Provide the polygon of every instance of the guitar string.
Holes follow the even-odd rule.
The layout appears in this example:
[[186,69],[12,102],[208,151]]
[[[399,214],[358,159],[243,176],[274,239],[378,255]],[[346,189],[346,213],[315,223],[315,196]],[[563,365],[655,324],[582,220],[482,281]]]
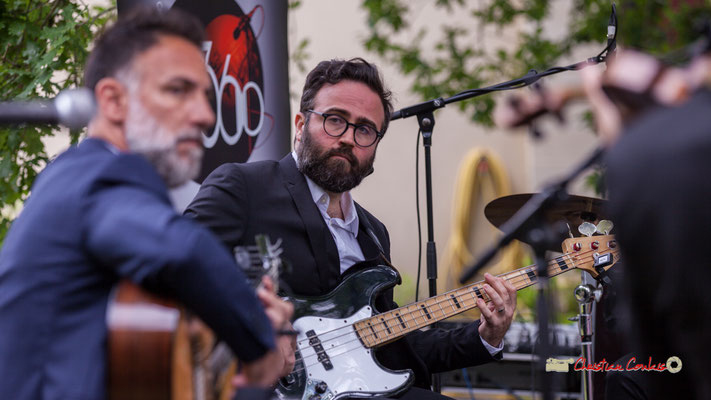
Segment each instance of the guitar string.
[[[352,351],[357,350],[361,350],[365,349],[368,354],[370,352],[370,348],[364,348],[361,343],[359,339],[355,339],[333,347],[333,349],[329,350],[329,359],[332,359],[341,355],[344,355]],[[300,372],[306,369],[319,364],[321,361],[312,364],[306,365],[300,368],[296,368],[293,372]],[[321,353],[325,353],[325,349],[324,351],[315,352],[315,354],[303,358],[309,358],[317,356]],[[334,350],[336,349],[340,349],[345,350],[339,353],[334,353],[330,350]],[[355,347],[351,346],[352,348],[345,348],[343,347],[350,344],[351,345],[355,344]],[[301,360],[303,363],[303,359]]]
[[[527,279],[528,275],[524,276],[523,271],[532,267],[535,267],[535,263],[531,265],[509,272],[499,275],[499,277],[504,277],[506,274],[511,276],[506,280],[517,284]],[[435,306],[440,306],[441,303],[452,301],[445,295],[475,287],[479,288],[481,283],[484,282],[483,280],[478,282],[459,288],[450,291],[437,296],[443,299],[428,305],[428,307]],[[348,328],[354,324],[350,325],[347,325],[328,331],[320,333],[319,335],[331,334],[337,331]],[[578,256],[587,254],[595,250],[578,253],[572,253],[564,254],[558,258]],[[548,269],[552,266],[555,271],[557,264],[557,258],[548,261]],[[412,307],[418,304],[425,304],[428,299],[406,306],[402,307],[403,309]],[[382,320],[380,322],[393,322],[398,316]],[[297,345],[304,344],[309,341],[308,338],[297,342]],[[377,314],[355,322],[353,324],[366,320],[377,316]],[[406,317],[415,313],[412,311],[406,311],[407,314],[400,314]],[[341,336],[337,336],[324,341],[335,340]],[[468,292],[457,296],[459,297],[472,293]],[[381,329],[375,333],[381,333],[385,331]],[[413,322],[413,319],[417,325],[416,318],[408,320]],[[392,310],[381,313],[384,314],[392,312]],[[514,281],[514,279],[520,278],[523,277],[523,279]],[[422,312],[418,307],[416,310],[422,313]],[[488,296],[485,292],[484,295],[488,298]],[[486,302],[491,300],[487,299]]]
[[[333,347],[330,351],[338,348],[342,348],[350,343],[356,342],[356,346],[350,349],[346,348],[343,352],[335,354],[332,352],[328,355],[329,359],[344,355],[352,351],[366,349],[367,352],[370,352],[370,348],[366,348],[362,346],[360,340],[356,338]],[[294,369],[292,373],[296,372],[300,372],[306,369],[319,364],[321,361],[312,364],[306,365],[301,368]],[[325,353],[325,349],[321,351],[316,351],[310,355],[297,360],[303,362],[303,359],[308,358],[319,355]],[[620,250],[614,250],[610,252],[613,253],[618,254]]]
[[[346,333],[320,341],[321,346],[326,343],[337,339],[341,337],[352,333],[356,328],[352,330],[348,328],[352,328],[355,323],[357,323],[377,316],[373,315],[375,316],[365,318],[355,322],[354,324],[347,325],[328,331],[318,334],[322,337],[344,329],[348,329]],[[527,281],[528,275],[526,274],[522,274],[521,272],[535,265],[535,263],[526,267],[510,272],[501,275],[499,276],[510,275],[512,276],[506,280],[515,284]],[[551,264],[553,264],[552,267],[554,273],[557,269],[558,265],[556,260],[566,257],[570,260],[572,260],[576,257],[582,256],[597,251],[595,250],[591,250],[582,252],[565,254],[556,258],[552,260],[548,261],[548,266],[549,272],[551,269]],[[450,299],[443,296],[449,293],[464,289],[464,288],[477,286],[479,284],[484,281],[481,281],[474,284],[469,285],[463,288],[456,289],[439,296],[437,297],[444,297],[443,300],[431,304],[427,307],[431,307],[436,305],[441,307],[441,303],[445,302],[450,302]],[[310,340],[306,339],[301,341],[297,342],[297,346],[299,350],[302,350],[301,344],[304,344]],[[317,356],[325,352],[325,350],[321,351],[317,351],[313,354],[306,357]],[[417,326],[415,329],[420,328],[419,324],[416,320],[416,317],[407,321],[414,321]],[[377,339],[377,333],[383,333],[387,329],[378,329],[375,333]],[[370,338],[375,334],[368,333],[363,335],[364,338]],[[452,316],[458,314],[454,312],[454,314],[440,318],[440,320],[445,319]],[[390,318],[385,320],[381,320],[381,322],[385,321],[390,322],[395,320],[395,318]],[[487,294],[485,302],[489,303],[491,300]],[[430,323],[425,324],[422,326],[426,326],[437,321],[433,321]],[[409,316],[415,313],[411,311],[408,311]],[[613,250],[609,251],[613,253],[617,253],[619,251]],[[478,307],[475,305],[469,308],[470,309]],[[470,292],[469,292],[459,296],[462,296],[466,294],[471,294],[471,290]],[[528,287],[536,282],[531,282]],[[568,272],[566,271],[562,271],[559,273]],[[459,312],[463,312],[467,310],[463,310]],[[404,315],[406,319],[408,315]],[[396,333],[402,333],[402,329],[401,331]],[[520,288],[516,290],[522,289],[523,287]],[[445,312],[442,310],[443,314]],[[304,348],[311,347],[309,346]],[[331,348],[335,349],[336,347]],[[464,302],[465,300],[461,300]],[[422,318],[424,319],[424,315]],[[349,342],[345,342],[345,344]],[[421,302],[424,303],[425,301]]]
[[[528,280],[528,275],[523,273],[523,271],[531,267],[535,266],[535,263],[530,265],[519,269],[515,271],[513,271],[500,275],[500,277],[503,277],[507,279],[507,281],[511,282],[515,285]],[[568,253],[553,259],[549,261],[547,267],[549,271],[555,272],[559,270],[558,259],[562,259],[567,257],[569,261],[573,261],[575,257],[583,256],[596,251],[597,250],[587,250],[583,252],[572,253]],[[350,329],[354,326],[351,324],[325,332],[319,334],[319,336],[325,336],[344,329],[349,329],[345,334],[341,334],[337,336],[329,338],[320,342],[322,346],[326,343],[335,340],[339,338],[350,334],[357,330],[356,328]],[[298,357],[295,361],[302,361],[307,358],[316,357],[326,352],[325,348],[324,350],[318,351],[314,351],[314,353],[304,357]],[[329,351],[331,351],[343,346],[351,342],[356,341],[360,343],[360,339],[357,338],[332,347]],[[299,346],[309,341],[307,339],[297,342],[297,348],[301,353],[305,348],[309,348],[312,346],[303,347]],[[435,305],[440,306],[441,310],[441,303],[446,302],[451,302],[450,299],[445,297],[444,299],[433,304],[428,305],[428,307]],[[415,317],[407,321],[409,322],[414,321],[417,330],[420,326]],[[443,296],[452,292],[461,291],[463,288],[459,288],[443,294],[439,296]],[[476,286],[485,281],[480,281],[473,284],[469,285],[464,288]],[[314,364],[311,364],[299,370],[294,369],[294,372],[298,372],[308,367],[319,364],[318,363]],[[344,353],[334,354],[328,357],[333,357],[347,353],[352,350],[346,350]],[[368,333],[363,335],[364,338],[370,338],[375,334]],[[488,295],[485,301],[487,303],[492,302]],[[377,333],[382,333],[387,329],[378,329]],[[382,321],[394,321],[396,318],[390,318]],[[453,314],[440,319],[445,319],[452,316],[458,314],[456,313]],[[618,250],[610,250],[610,253],[618,253]],[[373,317],[369,317],[362,320],[356,321],[356,323],[368,319]],[[467,309],[472,309],[478,307],[475,305]],[[408,310],[408,314],[412,315],[414,312]],[[504,275],[511,275],[511,277],[507,278]],[[404,335],[401,330],[398,334]],[[431,323],[428,323],[422,326],[430,325]],[[560,273],[566,272],[568,271],[560,271]],[[531,282],[530,286],[536,282]],[[409,315],[403,315],[405,318]],[[576,269],[574,267],[569,270]],[[463,312],[467,310],[463,310],[459,312]],[[470,290],[469,294],[473,293]],[[459,296],[465,295],[467,293],[460,295]],[[467,300],[462,300],[463,303]],[[446,314],[443,309],[442,312]],[[433,321],[433,323],[437,321]]]

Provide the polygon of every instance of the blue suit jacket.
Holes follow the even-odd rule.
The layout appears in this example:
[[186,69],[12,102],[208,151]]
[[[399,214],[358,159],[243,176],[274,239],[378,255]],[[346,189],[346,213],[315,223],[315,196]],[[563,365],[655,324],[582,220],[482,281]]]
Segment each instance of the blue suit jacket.
[[242,360],[249,361],[257,358],[274,346],[272,329],[259,303],[230,254],[210,232],[188,219],[177,215],[170,204],[165,185],[152,166],[143,157],[124,153],[116,154],[100,139],[88,139],[60,156],[44,170],[37,180],[21,214],[11,228],[0,252],[0,397],[11,399],[98,399],[105,397],[106,365],[106,308],[110,290],[119,279],[127,278],[151,290],[172,296],[193,310],[227,342]]

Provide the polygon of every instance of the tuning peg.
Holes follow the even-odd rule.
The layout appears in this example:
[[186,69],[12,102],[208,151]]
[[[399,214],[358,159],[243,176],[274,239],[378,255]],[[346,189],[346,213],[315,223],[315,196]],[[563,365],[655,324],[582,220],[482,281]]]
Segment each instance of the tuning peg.
[[596,227],[596,232],[604,235],[608,235],[612,230],[614,228],[614,224],[609,220],[600,220]]
[[589,222],[584,222],[578,227],[578,231],[585,236],[590,237],[596,232],[597,228],[595,225]]

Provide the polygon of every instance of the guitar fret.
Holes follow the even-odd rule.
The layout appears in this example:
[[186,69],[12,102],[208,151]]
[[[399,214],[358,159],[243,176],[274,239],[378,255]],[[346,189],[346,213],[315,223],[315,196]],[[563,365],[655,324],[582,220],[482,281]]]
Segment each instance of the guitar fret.
[[414,306],[416,310],[420,315],[420,316],[422,319],[422,323],[425,324],[426,322],[425,315],[421,309],[415,305],[416,306]]
[[476,304],[476,302],[478,298],[473,292],[468,290],[467,292],[471,297],[475,304]]
[[447,315],[443,308],[442,307],[440,303],[440,302],[435,299],[435,303],[439,308],[442,313],[442,316],[445,317]]
[[395,318],[400,319],[398,313],[397,313],[392,312],[388,313],[388,319],[390,322],[390,326],[392,330],[396,333],[400,333],[404,330],[403,329],[400,324],[395,320],[397,319]]
[[519,277],[521,278],[520,282],[521,288],[526,287],[530,285],[530,280],[527,273],[528,270],[526,268],[525,270],[521,270],[519,273]]
[[478,298],[483,299],[483,297],[478,286],[474,286],[473,289],[473,290]]
[[424,312],[428,320],[432,319],[428,310],[425,304],[422,304],[420,307]]
[[534,284],[537,278],[537,277],[533,269],[530,269],[526,271],[526,272],[528,279]]
[[561,271],[564,271],[569,268],[565,261],[564,262],[563,257],[558,257],[555,259],[560,268]]
[[[417,319],[417,316],[416,311],[418,311],[418,307],[408,306],[406,309],[406,313],[403,313],[404,319],[408,328],[413,330],[418,328],[421,326]],[[407,324],[408,320],[410,323],[414,323],[414,327],[412,328],[411,329],[409,324]]]
[[375,330],[370,322],[368,322],[368,325],[371,331],[372,331],[372,335],[376,338],[378,338],[378,336]]
[[396,313],[397,319],[398,319],[400,323],[403,328],[403,329],[407,329],[408,327],[401,317],[399,313]]
[[457,309],[461,309],[461,306],[457,300],[456,296],[453,294],[451,295],[450,295],[453,302]]
[[570,255],[566,255],[566,256],[571,265],[572,263],[573,268],[577,268],[576,261],[575,263],[576,259],[575,257]]
[[460,290],[458,291],[462,293],[457,296],[458,297],[465,310],[476,306],[476,298],[472,293],[471,291],[467,290]]
[[412,317],[409,321],[409,322],[414,324],[414,329],[417,329],[420,325],[415,314],[410,313],[411,318]]
[[386,322],[385,318],[381,317],[380,319],[382,323],[385,327],[386,330],[388,334],[392,334],[392,333],[388,325],[387,324],[387,320]]

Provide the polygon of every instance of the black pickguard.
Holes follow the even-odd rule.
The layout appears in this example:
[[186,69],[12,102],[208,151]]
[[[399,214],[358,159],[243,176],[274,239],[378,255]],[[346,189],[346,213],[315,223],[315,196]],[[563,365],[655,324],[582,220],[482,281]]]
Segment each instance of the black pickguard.
[[[400,278],[397,272],[393,268],[383,265],[371,265],[360,265],[354,266],[355,270],[347,275],[332,292],[324,296],[312,297],[290,297],[286,299],[293,304],[295,309],[294,320],[297,321],[304,316],[319,317],[331,319],[346,319],[365,307],[368,306],[376,313],[374,305],[375,298],[379,293],[392,287],[399,282]],[[293,373],[286,378],[283,378],[277,386],[277,393],[282,398],[303,398],[305,391],[314,391],[308,384],[309,380],[308,368],[304,369],[304,364],[301,360],[301,355],[298,349],[296,354],[297,362]],[[330,398],[351,397],[366,397],[381,396],[385,393],[360,392],[350,392],[346,393],[339,393]],[[391,394],[404,390],[412,383],[413,376],[410,370],[410,377],[406,384],[392,389],[386,393]],[[394,372],[383,367],[375,360],[383,373]]]

